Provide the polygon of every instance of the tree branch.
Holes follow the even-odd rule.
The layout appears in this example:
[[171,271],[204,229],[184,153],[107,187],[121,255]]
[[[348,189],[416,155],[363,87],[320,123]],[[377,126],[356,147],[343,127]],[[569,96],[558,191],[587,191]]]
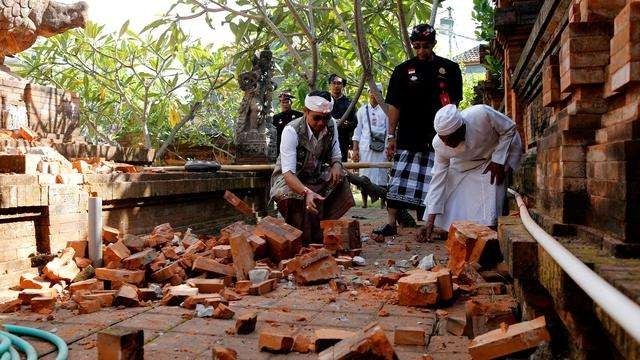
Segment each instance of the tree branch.
[[413,53],[408,32],[407,27],[408,27],[404,11],[403,0],[396,0],[397,10],[396,12],[398,17],[401,38],[403,43],[407,59],[413,58]]

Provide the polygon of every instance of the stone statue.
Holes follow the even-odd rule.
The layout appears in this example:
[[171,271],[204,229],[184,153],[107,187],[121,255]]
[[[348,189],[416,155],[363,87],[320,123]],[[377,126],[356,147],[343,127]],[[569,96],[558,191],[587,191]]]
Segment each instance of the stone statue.
[[88,5],[84,1],[73,4],[65,4],[48,0],[0,0],[0,66],[2,66],[6,55],[13,55],[30,48],[39,36],[50,37],[74,28],[84,27]]
[[236,163],[250,163],[273,162],[275,158],[276,133],[271,121],[273,84],[272,82],[273,70],[272,52],[267,49],[260,52],[259,58],[255,55],[252,62],[253,66],[251,71],[241,73],[239,77],[239,85],[244,94],[235,128],[236,150]]

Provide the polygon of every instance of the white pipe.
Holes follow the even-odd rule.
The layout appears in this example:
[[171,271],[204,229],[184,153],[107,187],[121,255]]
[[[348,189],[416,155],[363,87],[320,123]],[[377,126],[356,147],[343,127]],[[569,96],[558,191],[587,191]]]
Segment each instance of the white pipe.
[[520,195],[512,189],[507,190],[515,196],[520,212],[521,219],[526,229],[544,249],[584,292],[627,332],[635,341],[640,342],[640,306],[600,277],[552,237],[539,227],[531,217]]
[[89,227],[88,232],[88,253],[89,257],[92,261],[94,267],[102,266],[102,198],[95,196],[90,196],[88,203],[88,215],[89,219],[88,224]]

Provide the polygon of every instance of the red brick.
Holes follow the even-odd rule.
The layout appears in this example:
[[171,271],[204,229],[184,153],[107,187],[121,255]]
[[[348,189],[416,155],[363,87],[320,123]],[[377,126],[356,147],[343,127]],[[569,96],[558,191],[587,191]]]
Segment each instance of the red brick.
[[629,62],[616,71],[611,74],[611,87],[612,91],[620,91],[625,86],[630,84],[640,82],[640,62]]
[[456,221],[451,224],[445,245],[450,255],[448,265],[454,275],[459,275],[463,268],[465,263],[479,263],[485,249],[487,243],[497,241],[497,233],[486,226],[468,221]]
[[139,305],[139,299],[138,288],[132,285],[126,283],[121,286],[116,295],[113,301],[114,306],[119,306],[121,305],[129,307],[134,307]]
[[236,275],[233,267],[226,265],[220,263],[212,259],[201,256],[198,256],[193,263],[192,270],[196,271],[201,271],[209,273],[216,275],[231,276]]
[[218,346],[214,346],[212,350],[212,359],[215,360],[236,360],[238,359],[238,355],[236,351],[230,348],[227,348]]
[[113,360],[117,359],[144,360],[144,335],[143,330],[119,327],[114,326],[101,331],[97,334],[97,344],[98,360]]
[[492,330],[499,328],[501,323],[513,324],[516,323],[515,314],[517,310],[517,304],[511,296],[507,295],[498,295],[494,296],[476,296],[466,302],[466,306],[467,322],[474,337]]
[[119,239],[120,233],[118,229],[111,227],[107,226],[103,226],[103,230],[102,234],[104,241],[111,243],[116,243]]
[[639,42],[634,44],[628,44],[624,46],[620,49],[610,55],[610,61],[609,70],[612,75],[618,70],[628,63],[640,61],[640,46]]
[[237,210],[242,213],[246,215],[252,215],[253,211],[251,207],[234,194],[231,192],[227,190],[224,194],[223,198]]
[[50,288],[51,283],[44,279],[34,274],[24,274],[20,276],[20,289],[46,289]]
[[140,252],[136,253],[122,260],[122,263],[126,269],[134,270],[143,268],[150,263],[156,258],[157,254],[156,250],[150,248]]
[[128,235],[124,235],[122,240],[123,244],[133,252],[135,253],[144,250],[145,246],[145,240],[138,236],[130,234],[126,234]]
[[218,293],[224,289],[225,285],[221,279],[210,279],[195,278],[187,280],[187,284],[192,287],[198,288],[199,293],[203,293],[207,294],[214,293]]
[[318,329],[314,331],[315,345],[314,347],[316,352],[321,352],[333,346],[339,342],[345,339],[355,336],[356,332],[339,329]]
[[253,231],[254,234],[261,237],[267,241],[268,246],[271,258],[275,261],[291,258],[301,249],[302,245],[301,241],[302,231],[272,217],[266,217],[260,221]]
[[85,280],[73,283],[69,286],[69,290],[72,295],[78,291],[85,290],[89,291],[94,290],[100,290],[104,289],[104,283],[95,278]]
[[0,301],[0,314],[5,313],[9,313],[19,311],[22,303],[22,299],[13,299],[11,300],[4,300]]
[[253,234],[250,234],[247,239],[251,247],[254,254],[254,259],[260,259],[265,258],[268,254],[268,246],[266,240],[260,237]]
[[319,360],[356,358],[371,359],[381,359],[390,360],[398,358],[393,347],[380,326],[375,323],[366,327],[354,336],[344,340],[333,347],[325,350],[319,354]]
[[295,276],[297,284],[306,284],[322,282],[327,282],[330,280],[339,276],[339,270],[335,260],[328,251],[324,249],[312,251],[303,255],[299,256],[288,262],[286,267],[287,271]]
[[400,305],[407,306],[431,306],[437,304],[439,297],[439,289],[437,277],[435,273],[425,271],[421,271],[402,278],[398,281],[398,301]]
[[277,286],[277,280],[275,279],[269,279],[267,280],[262,282],[258,284],[252,285],[249,291],[250,295],[263,295],[268,293],[274,290]]
[[231,246],[229,245],[218,245],[213,247],[214,257],[217,258],[232,258],[231,250]]
[[71,281],[80,273],[80,270],[73,259],[76,251],[72,248],[66,248],[60,257],[56,257],[45,266],[43,270],[44,275],[49,279],[55,282],[62,280]]
[[235,333],[240,335],[249,334],[253,332],[255,328],[257,321],[257,313],[246,313],[238,316],[236,321],[235,328]]
[[31,307],[30,308],[31,311],[39,314],[46,315],[53,313],[55,304],[56,303],[56,299],[52,297],[33,297],[30,302]]
[[238,280],[245,280],[249,279],[248,274],[255,266],[253,251],[247,239],[248,233],[237,233],[230,236],[229,239],[233,261],[233,267],[235,271],[235,275]]
[[121,240],[108,245],[103,252],[103,261],[106,267],[112,268],[116,268],[121,266],[123,260],[131,255],[131,253]]
[[620,31],[627,25],[631,23],[640,21],[640,4],[636,1],[628,1],[628,5],[624,6],[616,16],[614,20],[614,29],[616,33]]
[[584,68],[576,69],[572,69],[568,70],[565,74],[561,74],[560,82],[561,86],[561,91],[565,92],[569,90],[574,86],[581,85],[595,84],[599,84],[604,83],[605,76],[603,67],[598,67],[588,68]]
[[323,233],[323,243],[324,247],[333,253],[337,251],[346,251],[357,248],[361,248],[360,223],[356,220],[325,220],[320,223]]
[[86,314],[93,313],[101,310],[101,304],[100,300],[96,299],[84,299],[86,300],[82,300],[78,301],[78,305],[79,313],[82,314]]
[[101,307],[112,307],[113,303],[117,291],[113,290],[105,290],[104,292],[100,292],[88,294],[81,294],[82,299],[87,300],[95,300],[99,302]]
[[471,341],[469,345],[469,352],[474,359],[491,359],[501,357],[535,347],[541,343],[550,341],[550,336],[546,328],[545,317],[540,317],[533,320],[512,325],[503,324],[500,328],[484,334],[480,335]]
[[186,277],[185,272],[178,262],[174,262],[154,272],[150,277],[155,281],[160,282],[164,282],[169,281],[172,277],[176,276],[181,277]]
[[229,307],[222,303],[220,303],[215,309],[213,315],[214,318],[219,319],[231,319],[235,316],[235,312],[229,308]]
[[148,241],[147,245],[151,247],[156,247],[167,243],[173,240],[175,234],[173,229],[169,223],[165,223],[157,226],[152,230],[151,235]]
[[197,304],[201,304],[207,306],[211,306],[215,308],[220,304],[226,302],[221,295],[217,294],[197,294],[186,297],[183,302],[181,306],[187,309],[195,309]]
[[313,344],[311,341],[311,339],[307,336],[303,334],[299,334],[294,337],[293,351],[300,353],[306,354],[312,350]]
[[275,353],[288,353],[292,351],[294,340],[292,334],[279,329],[271,329],[267,328],[267,329],[262,330],[259,336],[259,347],[261,351],[267,351]]
[[87,250],[86,252],[88,242],[85,240],[82,240],[78,241],[68,241],[66,246],[74,248],[75,252],[75,257],[86,257],[87,255]]
[[121,282],[133,284],[138,284],[142,283],[145,279],[145,271],[141,270],[130,270],[118,269],[100,268],[96,268],[95,271],[96,278],[103,280]]

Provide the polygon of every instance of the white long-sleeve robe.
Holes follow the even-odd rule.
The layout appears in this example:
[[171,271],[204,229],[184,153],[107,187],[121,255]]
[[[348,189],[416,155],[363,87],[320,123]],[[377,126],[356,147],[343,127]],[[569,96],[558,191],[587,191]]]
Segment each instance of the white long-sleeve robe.
[[[358,122],[351,141],[358,141],[359,145],[360,161],[374,163],[383,162],[387,161],[385,151],[378,152],[371,150],[369,146],[371,141],[371,133],[369,129],[369,123],[367,117],[367,110],[369,113],[369,117],[371,121],[371,130],[376,133],[382,133],[386,138],[388,122],[388,118],[380,106],[373,107],[368,103],[359,109],[356,114]],[[362,169],[361,174],[368,177],[375,185],[386,186],[388,182],[388,169]]]
[[450,148],[436,135],[432,142],[435,153],[435,162],[428,194],[425,200],[426,207],[425,220],[431,214],[437,214],[435,225],[448,231],[452,222],[458,220],[474,221],[489,226],[496,225],[497,217],[501,215],[503,202],[506,195],[506,180],[501,186],[491,185],[490,180],[491,173],[482,174],[492,161],[514,170],[519,167],[523,149],[520,136],[517,132],[515,123],[508,117],[486,105],[475,105],[461,112],[466,128],[464,141],[458,148]]

